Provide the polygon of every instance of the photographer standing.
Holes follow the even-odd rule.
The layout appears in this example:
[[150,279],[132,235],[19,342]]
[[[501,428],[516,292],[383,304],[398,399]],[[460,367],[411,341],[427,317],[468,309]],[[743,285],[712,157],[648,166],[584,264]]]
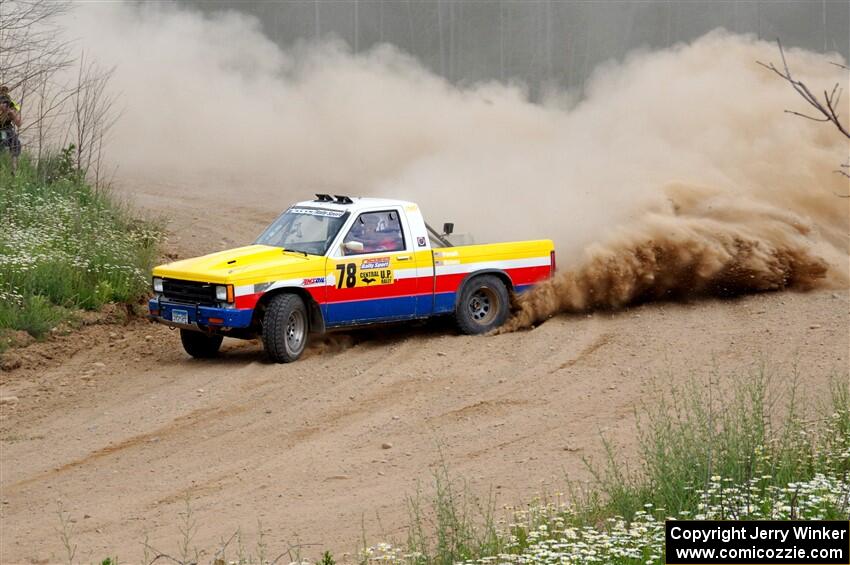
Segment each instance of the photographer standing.
[[17,131],[21,124],[21,119],[18,105],[14,103],[10,96],[8,87],[4,86],[0,86],[0,153],[5,149],[9,150],[11,158],[12,173],[14,174],[17,168],[17,163],[21,150],[21,146]]

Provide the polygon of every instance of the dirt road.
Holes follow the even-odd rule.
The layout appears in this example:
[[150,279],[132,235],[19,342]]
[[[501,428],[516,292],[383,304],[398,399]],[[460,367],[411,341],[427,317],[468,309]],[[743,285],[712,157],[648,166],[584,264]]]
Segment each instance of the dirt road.
[[[176,333],[137,320],[124,327],[91,325],[79,334],[17,351],[23,366],[0,374],[0,397],[18,397],[0,406],[0,492],[3,528],[0,562],[57,562],[64,557],[56,501],[69,511],[78,558],[93,561],[115,553],[123,560],[139,561],[145,536],[155,548],[176,553],[181,515],[188,495],[197,529],[193,544],[210,551],[241,527],[249,550],[253,550],[261,520],[270,554],[294,543],[318,543],[306,551],[312,558],[324,547],[339,553],[356,551],[364,532],[369,542],[405,538],[405,499],[421,485],[428,496],[432,474],[443,456],[453,473],[468,480],[472,491],[484,494],[492,487],[501,505],[528,500],[537,492],[557,489],[566,479],[588,478],[581,458],[600,454],[600,431],[627,454],[635,447],[633,408],[673,381],[754,367],[763,359],[779,370],[801,369],[804,394],[821,397],[830,374],[848,378],[850,300],[846,291],[755,295],[731,301],[649,304],[614,313],[557,317],[530,331],[484,338],[460,336],[448,326],[405,327],[335,336],[312,347],[304,359],[292,365],[269,365],[257,343],[226,341],[222,358],[212,361],[191,360],[182,350]],[[171,244],[181,253],[206,251],[250,240],[277,211],[241,207],[230,210],[227,219],[206,216],[209,206],[161,187],[138,192],[138,203],[152,211],[176,210]]]

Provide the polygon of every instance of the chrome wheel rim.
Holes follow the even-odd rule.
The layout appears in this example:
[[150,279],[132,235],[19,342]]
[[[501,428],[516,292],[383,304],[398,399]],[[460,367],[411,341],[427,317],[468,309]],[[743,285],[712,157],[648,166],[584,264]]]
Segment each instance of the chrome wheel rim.
[[469,312],[473,321],[480,325],[486,325],[490,323],[495,319],[499,303],[499,299],[496,293],[491,289],[487,287],[482,287],[472,294],[468,303]]
[[285,337],[287,346],[290,352],[299,352],[303,346],[306,329],[306,321],[303,313],[297,310],[290,313],[286,327]]

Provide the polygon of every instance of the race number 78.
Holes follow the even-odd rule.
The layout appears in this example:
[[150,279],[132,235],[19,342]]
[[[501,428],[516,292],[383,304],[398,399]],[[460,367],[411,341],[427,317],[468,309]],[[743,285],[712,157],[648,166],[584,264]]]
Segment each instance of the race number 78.
[[343,278],[345,283],[346,288],[353,288],[356,284],[356,263],[341,264],[341,263],[336,265],[336,269],[340,271],[337,284],[337,289],[341,289],[343,285]]

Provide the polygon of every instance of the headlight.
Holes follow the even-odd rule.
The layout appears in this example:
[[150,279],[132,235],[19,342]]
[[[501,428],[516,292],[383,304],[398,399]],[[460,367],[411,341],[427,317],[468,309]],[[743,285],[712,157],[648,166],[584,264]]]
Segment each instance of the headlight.
[[161,293],[163,292],[163,279],[158,277],[154,277],[153,280],[152,285],[154,292]]
[[233,290],[231,285],[216,285],[216,296],[217,300],[228,303],[233,302]]

